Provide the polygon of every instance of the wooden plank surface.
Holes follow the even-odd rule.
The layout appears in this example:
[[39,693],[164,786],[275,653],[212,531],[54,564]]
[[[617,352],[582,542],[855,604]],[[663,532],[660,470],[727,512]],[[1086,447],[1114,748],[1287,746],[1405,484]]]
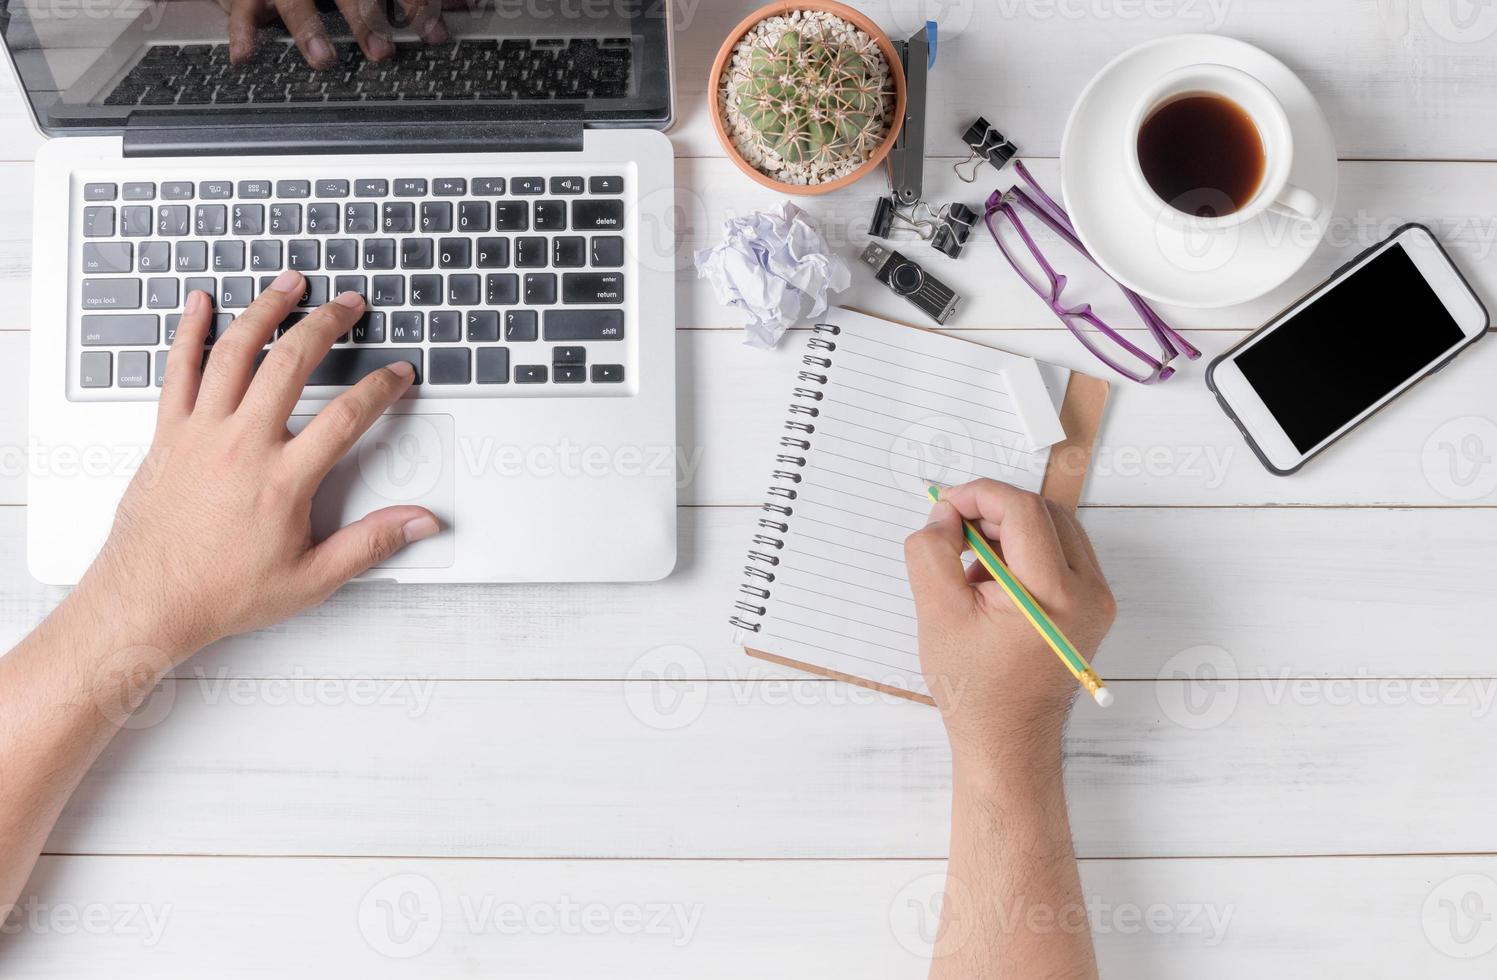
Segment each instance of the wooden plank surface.
[[[777,976],[921,980],[942,862],[652,862],[69,857],[44,859],[35,880],[40,891],[24,927],[7,939],[6,964],[11,975],[200,978],[286,977],[495,977],[523,980],[746,980]],[[1267,975],[1293,980],[1346,976],[1377,980],[1467,980],[1492,973],[1497,924],[1449,919],[1442,900],[1455,909],[1471,888],[1497,889],[1497,858],[1455,857],[1082,861],[1085,897],[1095,919],[1102,976],[1164,980],[1256,980]]]

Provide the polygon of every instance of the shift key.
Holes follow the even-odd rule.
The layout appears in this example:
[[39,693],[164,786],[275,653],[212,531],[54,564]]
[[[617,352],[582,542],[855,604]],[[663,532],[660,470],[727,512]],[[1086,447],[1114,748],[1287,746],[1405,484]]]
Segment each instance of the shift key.
[[156,346],[159,340],[159,317],[153,314],[117,315],[86,315],[82,317],[81,342],[83,346]]
[[544,314],[544,339],[549,342],[609,341],[622,340],[624,336],[624,313],[620,310],[547,310]]
[[139,309],[141,305],[141,281],[134,279],[84,279],[82,286],[82,304],[85,309]]

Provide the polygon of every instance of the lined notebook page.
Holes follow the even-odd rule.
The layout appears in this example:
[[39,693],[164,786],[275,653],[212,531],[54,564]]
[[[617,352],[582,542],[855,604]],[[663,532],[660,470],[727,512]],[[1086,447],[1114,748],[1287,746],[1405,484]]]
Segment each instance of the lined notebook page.
[[[818,335],[836,346],[834,351],[814,344],[806,353],[831,363],[804,365],[801,370],[826,379],[802,379],[795,403],[816,409],[817,415],[793,414],[789,418],[815,426],[812,433],[787,433],[810,444],[809,450],[780,446],[779,454],[804,459],[804,465],[781,461],[773,485],[795,491],[794,500],[774,495],[769,501],[791,508],[790,515],[762,515],[787,526],[785,533],[761,529],[762,534],[782,540],[782,547],[756,545],[754,551],[779,559],[776,565],[751,558],[751,565],[773,573],[773,582],[753,577],[748,583],[769,593],[767,598],[740,597],[764,607],[757,632],[739,629],[739,641],[756,650],[917,693],[927,693],[919,668],[914,607],[903,560],[903,539],[925,524],[931,506],[924,487],[990,477],[1039,492],[1050,450],[1031,448],[1004,379],[1005,368],[1029,367],[1027,359],[962,340],[839,310],[829,316],[841,333]],[[1057,412],[1070,371],[1042,363],[1041,377]]]

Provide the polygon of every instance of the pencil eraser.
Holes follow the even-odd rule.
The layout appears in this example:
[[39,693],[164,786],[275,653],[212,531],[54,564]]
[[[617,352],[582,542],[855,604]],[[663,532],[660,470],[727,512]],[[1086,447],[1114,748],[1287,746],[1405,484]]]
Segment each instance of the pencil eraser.
[[1105,708],[1110,706],[1114,703],[1114,698],[1110,691],[1105,688],[1099,688],[1094,693],[1094,699],[1101,707]]

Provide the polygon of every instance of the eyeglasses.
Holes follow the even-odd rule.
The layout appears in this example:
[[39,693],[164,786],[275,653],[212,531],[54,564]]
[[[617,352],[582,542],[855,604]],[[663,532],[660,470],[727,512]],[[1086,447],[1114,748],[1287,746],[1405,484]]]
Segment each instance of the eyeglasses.
[[1094,356],[1121,375],[1144,385],[1169,379],[1175,372],[1170,361],[1182,354],[1190,360],[1198,359],[1202,354],[1166,322],[1138,294],[1120,283],[1116,284],[1153,337],[1162,353],[1157,357],[1144,351],[1098,317],[1087,302],[1071,306],[1061,298],[1069,280],[1052,267],[1019,217],[1022,207],[1095,267],[1101,268],[1079,239],[1066,212],[1038,184],[1020,160],[1012,162],[1018,176],[1028,189],[1017,184],[1006,192],[995,191],[986,202],[984,221],[998,246],[1013,269]]

